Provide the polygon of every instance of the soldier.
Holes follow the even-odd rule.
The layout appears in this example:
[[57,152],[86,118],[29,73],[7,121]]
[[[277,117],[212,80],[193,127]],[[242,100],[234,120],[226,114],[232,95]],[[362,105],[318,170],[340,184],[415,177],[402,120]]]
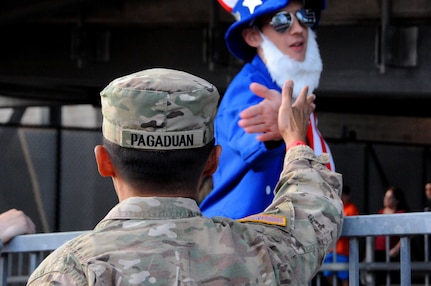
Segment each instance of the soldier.
[[202,79],[184,72],[166,69],[149,69],[113,80],[101,93],[104,143],[95,147],[95,155],[99,173],[103,176],[112,178],[119,202],[93,230],[64,244],[44,260],[30,277],[27,285],[282,285],[306,285],[320,268],[323,259],[340,235],[342,224],[342,203],[339,196],[342,186],[342,175],[326,169],[327,153],[317,157],[311,148],[304,143],[310,113],[314,110],[314,95],[307,96],[306,88],[292,105],[292,82],[288,81],[284,87],[279,119],[279,128],[288,149],[282,173],[273,203],[262,213],[238,220],[222,217],[207,218],[203,216],[197,204],[198,191],[204,177],[211,175],[217,167],[221,147],[214,144],[213,122],[219,97],[216,87]]

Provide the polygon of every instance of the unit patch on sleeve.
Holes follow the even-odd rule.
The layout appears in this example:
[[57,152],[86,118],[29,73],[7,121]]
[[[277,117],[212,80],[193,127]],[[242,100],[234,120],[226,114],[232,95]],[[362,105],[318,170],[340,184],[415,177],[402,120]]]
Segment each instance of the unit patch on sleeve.
[[253,222],[269,224],[271,225],[286,226],[286,218],[282,216],[271,215],[267,214],[254,214],[256,215],[252,215],[236,220],[239,222]]

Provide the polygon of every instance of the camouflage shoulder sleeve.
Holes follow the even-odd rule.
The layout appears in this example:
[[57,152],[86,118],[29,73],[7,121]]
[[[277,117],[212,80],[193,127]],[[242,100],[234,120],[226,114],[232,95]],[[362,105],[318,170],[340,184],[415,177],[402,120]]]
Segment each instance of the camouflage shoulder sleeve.
[[283,170],[275,190],[276,194],[273,202],[265,212],[274,213],[287,217],[290,222],[286,229],[291,235],[294,244],[289,251],[293,251],[295,256],[302,259],[292,259],[291,264],[294,276],[300,281],[306,281],[314,276],[318,271],[325,256],[335,244],[341,233],[343,218],[343,205],[340,198],[342,187],[342,175],[329,170],[325,165],[329,160],[328,154],[316,156],[311,148],[307,146],[298,146],[291,149],[286,153]]
[[66,244],[57,249],[46,258],[42,262],[31,275],[27,283],[27,286],[39,285],[58,285],[79,286],[88,285],[88,281],[79,261],[68,249]]

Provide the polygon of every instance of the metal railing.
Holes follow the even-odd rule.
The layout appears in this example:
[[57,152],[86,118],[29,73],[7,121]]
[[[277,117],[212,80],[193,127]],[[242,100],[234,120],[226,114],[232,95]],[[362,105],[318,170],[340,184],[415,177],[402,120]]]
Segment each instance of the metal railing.
[[[365,272],[371,277],[366,285],[373,285],[373,272],[381,270],[400,270],[400,284],[404,286],[412,286],[412,271],[422,272],[425,282],[421,285],[428,285],[431,272],[431,264],[428,249],[428,234],[431,234],[431,212],[416,212],[414,213],[397,214],[383,215],[385,214],[350,216],[345,218],[342,232],[342,236],[349,238],[350,244],[349,263],[336,263],[324,264],[320,271],[327,270],[339,271],[340,270],[349,270],[349,286],[360,286],[360,272]],[[24,235],[16,237],[3,247],[0,259],[0,265],[1,285],[24,285],[31,273],[48,254],[66,241],[87,231],[76,231],[74,232],[65,232],[44,234]],[[373,238],[380,235],[389,236],[399,236],[401,241],[400,262],[375,262],[373,255],[374,246]],[[414,235],[424,237],[424,261],[411,261],[411,239]],[[361,239],[365,239],[365,253],[361,253],[359,245]],[[317,277],[316,284],[320,285],[320,272]]]
[[73,232],[67,232],[49,233],[25,235],[21,235],[14,238],[7,244],[3,246],[0,258],[0,276],[1,278],[0,285],[25,285],[30,275],[39,264],[47,255],[65,242],[85,232],[86,231],[75,231]]
[[[377,271],[387,271],[386,285],[395,285],[390,282],[389,271],[399,271],[400,277],[400,285],[404,286],[408,286],[412,285],[412,271],[423,277],[423,281],[420,285],[429,285],[429,278],[431,275],[431,267],[428,236],[431,232],[431,212],[412,212],[414,213],[363,215],[346,217],[343,227],[342,236],[349,238],[349,263],[329,263],[322,266],[321,271],[328,270],[334,271],[345,270],[349,270],[349,286],[355,286],[364,285],[371,286],[375,285],[374,276]],[[386,236],[386,262],[376,262],[374,259],[374,238],[377,236]],[[401,244],[399,262],[389,262],[389,247],[388,238],[391,236],[399,236]],[[412,261],[411,254],[411,238],[421,236],[424,242],[422,250],[424,257],[422,261]],[[360,253],[360,239],[365,239],[365,253]],[[321,275],[319,273],[316,285],[319,286]],[[362,284],[361,282],[360,272],[362,275]],[[334,285],[337,285],[336,280]]]

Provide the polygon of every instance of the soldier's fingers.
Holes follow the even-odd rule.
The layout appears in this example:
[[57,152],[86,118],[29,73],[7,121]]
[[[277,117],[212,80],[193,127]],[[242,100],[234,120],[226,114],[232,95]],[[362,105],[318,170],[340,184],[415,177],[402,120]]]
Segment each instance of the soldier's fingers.
[[280,109],[285,111],[291,109],[292,100],[293,88],[293,81],[289,80],[288,80],[284,83],[282,91],[282,100],[281,104]]
[[296,102],[305,102],[307,99],[309,88],[308,86],[304,86],[301,90],[296,100]]

